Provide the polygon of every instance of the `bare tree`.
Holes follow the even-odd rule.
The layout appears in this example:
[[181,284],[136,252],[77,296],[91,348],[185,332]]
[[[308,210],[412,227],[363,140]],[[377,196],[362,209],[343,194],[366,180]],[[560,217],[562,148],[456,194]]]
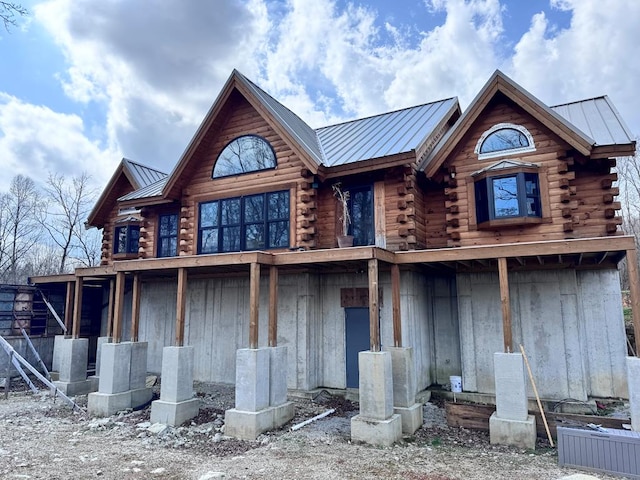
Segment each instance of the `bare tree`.
[[[640,248],[640,143],[637,139],[637,144],[636,155],[629,157],[619,158],[617,162],[618,181],[620,189],[620,198],[623,220],[623,230],[625,234],[634,236],[637,249]],[[623,289],[628,289],[629,286],[626,259],[621,265],[621,280]]]
[[0,0],[0,18],[3,22],[6,30],[9,31],[10,26],[17,26],[17,16],[26,16],[28,13],[26,9],[21,5],[16,3],[5,1]]
[[75,259],[75,263],[81,263],[93,267],[94,257],[92,246],[92,234],[84,228],[84,222],[94,201],[95,193],[89,186],[89,177],[86,172],[72,178],[69,183],[63,175],[50,173],[45,188],[48,200],[48,210],[43,224],[48,233],[59,252],[58,273],[63,273],[71,266],[69,261]]
[[3,226],[1,230],[4,236],[1,242],[4,247],[4,253],[3,262],[0,266],[0,279],[9,283],[19,283],[22,279],[19,274],[19,267],[20,263],[34,245],[38,242],[41,229],[41,221],[44,205],[40,198],[35,184],[31,178],[21,175],[17,175],[12,180],[8,194],[4,194],[3,211]]

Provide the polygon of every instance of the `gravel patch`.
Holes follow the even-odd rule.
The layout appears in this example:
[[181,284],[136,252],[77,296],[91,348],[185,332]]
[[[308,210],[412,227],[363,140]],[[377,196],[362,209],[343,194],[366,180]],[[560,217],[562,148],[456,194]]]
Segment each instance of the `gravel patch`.
[[[350,439],[350,419],[358,413],[358,405],[323,390],[313,399],[294,399],[297,413],[291,423],[278,430],[261,435],[256,441],[240,441],[224,435],[224,411],[234,405],[234,386],[197,383],[193,387],[203,403],[199,415],[184,425],[176,428],[163,425],[152,425],[149,420],[150,408],[122,412],[107,418],[93,418],[82,412],[74,412],[59,399],[53,400],[48,393],[33,394],[13,389],[6,401],[0,394],[0,478],[17,479],[190,479],[203,480],[216,478],[237,479],[401,479],[417,480],[520,479],[554,480],[579,471],[558,467],[556,451],[540,441],[535,452],[510,447],[490,445],[487,433],[448,427],[443,407],[427,402],[424,407],[424,426],[398,444],[387,448],[352,443]],[[292,432],[290,427],[332,408],[336,412]],[[80,405],[86,405],[86,395],[75,398]],[[600,479],[615,479],[599,474]]]

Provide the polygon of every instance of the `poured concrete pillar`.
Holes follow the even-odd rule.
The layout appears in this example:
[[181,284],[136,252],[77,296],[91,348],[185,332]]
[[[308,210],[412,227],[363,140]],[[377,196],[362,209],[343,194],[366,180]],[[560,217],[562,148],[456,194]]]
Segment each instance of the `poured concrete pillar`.
[[126,409],[139,407],[150,401],[152,394],[152,390],[146,387],[146,356],[147,346],[146,342],[135,342],[107,343],[103,342],[101,350],[98,391],[90,394],[88,398],[88,410],[91,414],[99,416],[109,416]]
[[268,347],[256,349],[239,349],[236,354],[236,401],[235,408],[227,410],[225,414],[225,434],[237,438],[245,440],[254,440],[263,432],[280,427],[292,419],[294,414],[293,404],[287,401],[286,374],[287,370],[287,347]]
[[394,413],[400,415],[402,422],[402,432],[406,434],[412,434],[423,425],[423,417],[422,404],[416,402],[416,394],[417,384],[413,351],[412,347],[385,347],[384,350],[389,352],[391,356],[393,383],[393,405]]
[[91,383],[87,378],[88,345],[89,345],[88,339],[84,338],[66,338],[59,336],[54,340],[54,358],[57,364],[58,372],[58,380],[54,382],[58,389],[68,396],[80,395],[88,393],[91,389]]
[[97,391],[99,388],[99,380],[101,360],[102,345],[106,343],[111,343],[113,337],[103,337],[98,337],[97,341],[96,352],[95,375],[88,377],[91,382],[93,391]]
[[536,440],[536,430],[535,417],[528,414],[528,401],[526,391],[526,382],[523,355],[514,353],[494,353],[494,360],[496,403],[496,410],[490,418],[490,443],[495,444],[502,444],[534,449]]
[[382,352],[363,351],[358,353],[359,375],[359,391],[360,413],[351,419],[351,440],[377,445],[388,446],[402,439],[402,421],[400,415],[394,413],[394,399],[391,355],[388,351]]
[[194,347],[190,346],[177,347],[170,346],[163,349],[161,384],[160,400],[152,401],[151,418],[151,423],[161,423],[174,426],[178,426],[197,415],[199,411],[200,401],[193,397],[193,379]]
[[640,432],[640,357],[627,357],[626,361],[627,367],[627,373],[629,396],[631,423],[632,429],[633,431]]

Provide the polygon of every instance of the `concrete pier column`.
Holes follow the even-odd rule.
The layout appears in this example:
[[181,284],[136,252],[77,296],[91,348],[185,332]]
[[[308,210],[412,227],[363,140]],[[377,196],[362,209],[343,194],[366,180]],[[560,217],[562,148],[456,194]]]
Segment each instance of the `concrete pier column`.
[[239,349],[236,354],[236,403],[235,408],[227,410],[225,414],[225,434],[237,438],[247,440],[255,440],[261,433],[282,426],[293,418],[294,411],[293,404],[287,401],[286,394],[287,354],[286,347],[269,347],[256,349]]
[[640,432],[640,357],[627,357],[626,361],[627,369],[627,375],[629,395],[631,421],[632,431]]
[[87,378],[87,371],[88,349],[89,343],[87,338],[66,338],[59,336],[54,341],[54,354],[53,356],[56,361],[58,370],[58,380],[54,382],[57,388],[61,390],[66,396],[74,396],[88,393],[91,389],[91,383]]
[[98,391],[88,395],[88,412],[97,416],[110,416],[117,412],[131,407],[131,397],[129,380],[131,367],[131,342],[124,343],[103,343],[101,350],[101,361]]
[[535,449],[536,435],[535,417],[528,414],[528,403],[526,391],[526,381],[523,356],[518,353],[494,353],[494,360],[496,403],[496,410],[490,418],[490,443],[495,444],[513,445],[523,448]]
[[412,347],[385,347],[384,350],[389,352],[391,356],[393,384],[393,409],[394,413],[400,415],[402,422],[402,432],[405,434],[412,434],[423,425],[423,417],[422,404],[416,401],[416,394],[417,384],[413,351]]
[[99,381],[101,358],[101,353],[103,344],[112,342],[112,337],[105,336],[103,337],[98,337],[97,342],[96,350],[96,354],[95,375],[88,377],[92,385],[92,391],[97,391],[99,388]]
[[394,392],[392,372],[392,359],[390,351],[378,352],[365,351],[359,353],[358,359],[359,365],[359,387],[360,413],[351,419],[351,440],[377,445],[388,446],[402,439],[402,421],[400,415],[394,413]]
[[147,367],[147,358],[148,342],[131,342],[131,365],[129,379],[129,388],[131,392],[131,408],[136,408],[146,404],[152,399],[152,389],[146,387]]
[[177,347],[170,346],[163,349],[161,384],[160,400],[152,401],[151,418],[151,423],[161,423],[173,426],[178,426],[197,415],[199,411],[200,401],[193,397],[193,376],[194,348],[190,346]]

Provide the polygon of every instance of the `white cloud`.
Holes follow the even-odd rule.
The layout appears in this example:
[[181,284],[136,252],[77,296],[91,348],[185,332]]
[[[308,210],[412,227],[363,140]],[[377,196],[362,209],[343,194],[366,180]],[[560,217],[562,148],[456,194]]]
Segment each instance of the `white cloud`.
[[[11,99],[3,100],[0,147],[8,153],[12,167],[22,173],[21,152],[34,156],[41,163],[65,151],[51,139],[51,148],[24,124],[29,136],[14,140],[17,119],[8,113],[18,107],[42,123],[46,117],[72,140],[68,143],[84,153],[76,158],[76,168],[83,158],[100,158],[101,165],[116,164],[122,155],[170,172],[233,68],[240,70],[315,127],[316,126],[457,95],[465,108],[496,68],[500,68],[546,103],[557,103],[608,93],[636,134],[640,132],[640,104],[635,83],[640,76],[640,65],[635,50],[640,43],[640,2],[633,0],[550,0],[550,6],[571,13],[569,29],[552,28],[543,12],[533,17],[528,31],[520,38],[504,38],[505,1],[493,0],[424,0],[422,10],[416,10],[411,25],[384,21],[372,7],[354,2],[345,3],[332,0],[230,0],[211,2],[184,0],[178,5],[168,0],[137,2],[118,0],[48,0],[34,8],[34,20],[45,26],[67,59],[67,68],[59,77],[69,97],[89,109],[97,103],[106,116],[100,133],[91,137],[108,139],[102,147],[86,139],[81,117],[60,114]],[[445,19],[440,26],[429,27],[434,14]],[[72,167],[65,156],[58,167],[65,173]]]
[[83,171],[87,171],[95,181],[102,182],[111,175],[119,160],[114,153],[104,149],[99,145],[88,140],[82,119],[76,115],[63,114],[55,112],[44,106],[26,104],[14,97],[0,93],[0,158],[2,158],[3,173],[0,177],[0,193],[7,190],[13,176],[20,174],[28,176],[38,183],[43,184],[46,180],[50,171],[71,177]]
[[548,104],[561,103],[606,94],[612,99],[625,120],[635,129],[634,133],[640,133],[640,100],[638,94],[637,83],[640,78],[640,63],[637,51],[640,41],[640,2],[632,0],[554,0],[553,5],[572,13],[570,28],[550,31],[545,13],[534,16],[530,29],[517,43],[509,71],[518,82]]

